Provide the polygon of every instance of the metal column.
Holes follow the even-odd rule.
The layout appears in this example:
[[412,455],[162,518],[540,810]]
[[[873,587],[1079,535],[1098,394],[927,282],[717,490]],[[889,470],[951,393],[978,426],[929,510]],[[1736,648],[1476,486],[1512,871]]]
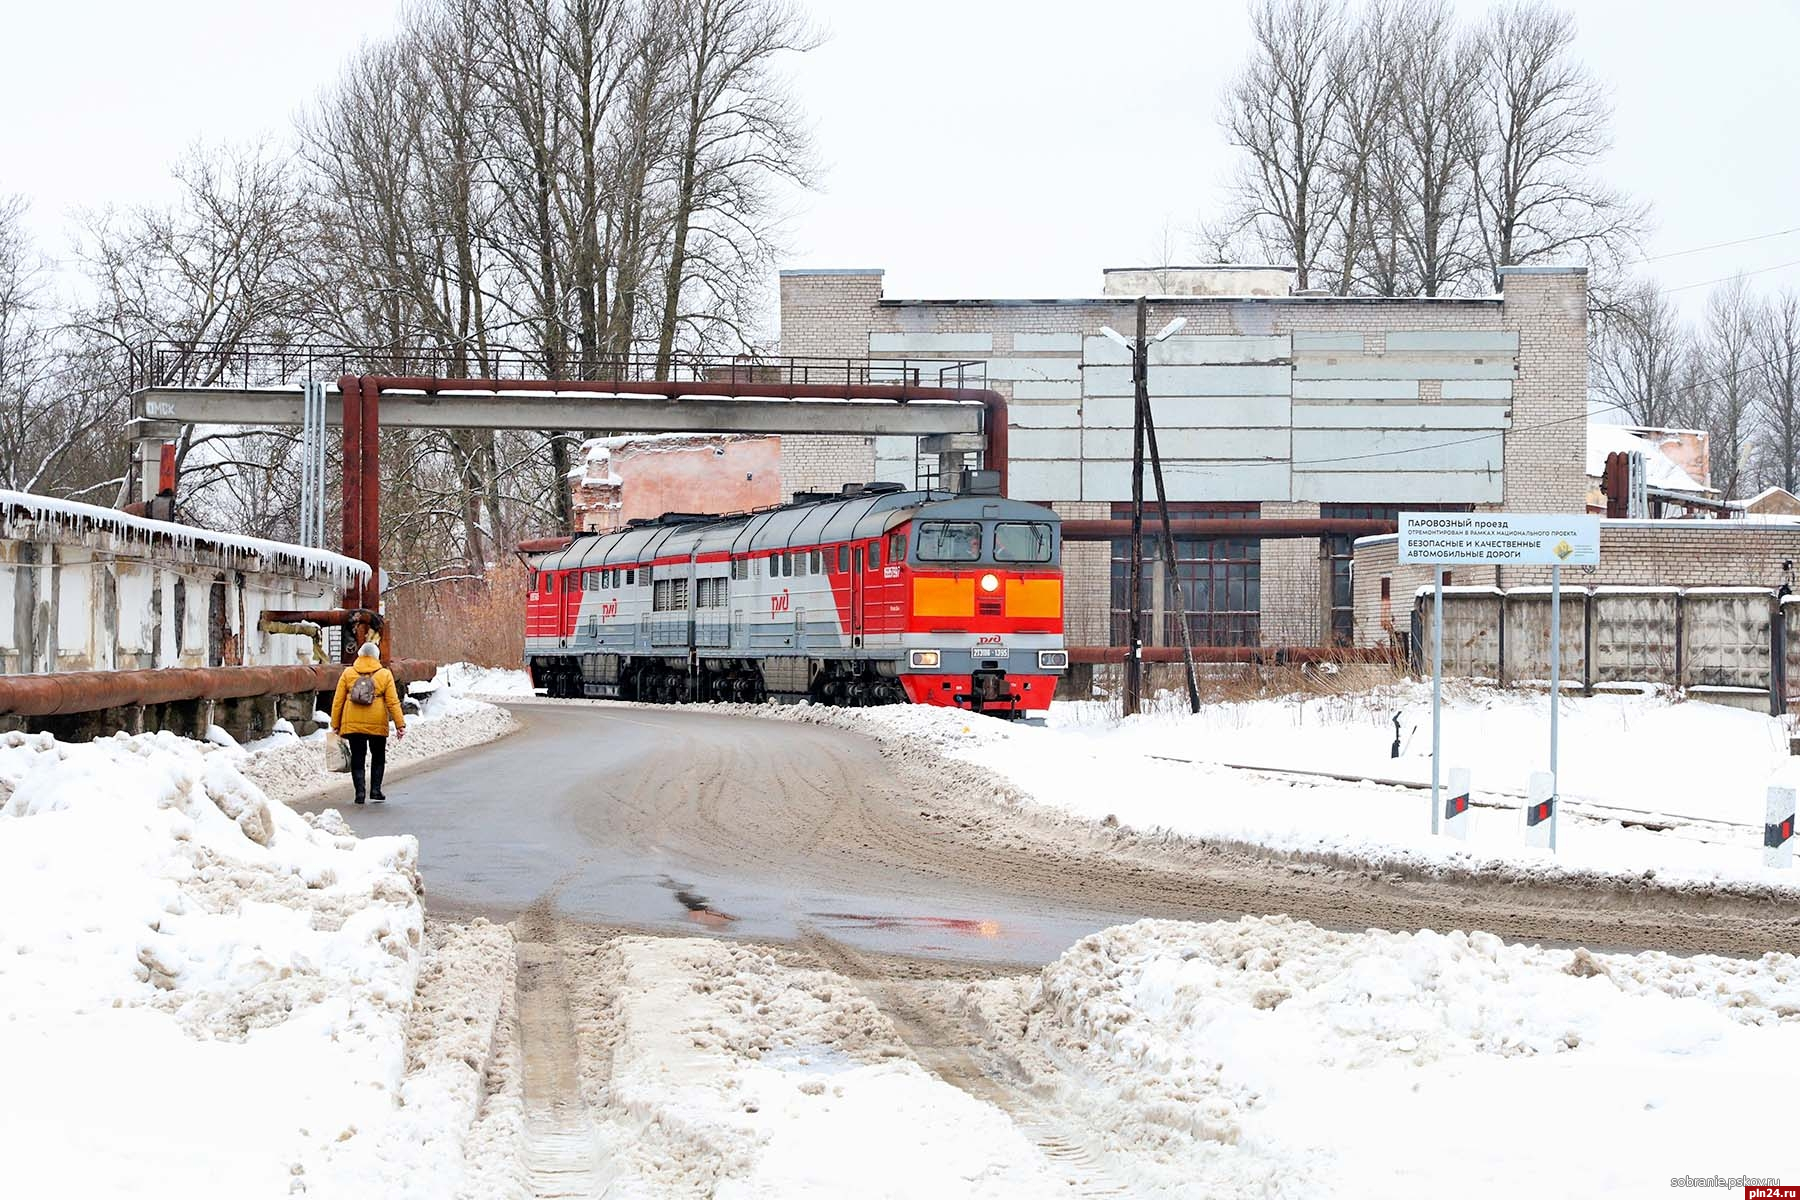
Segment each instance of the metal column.
[[299,542],[306,546],[323,547],[326,503],[326,397],[324,381],[308,381],[303,386],[303,413],[300,474]]

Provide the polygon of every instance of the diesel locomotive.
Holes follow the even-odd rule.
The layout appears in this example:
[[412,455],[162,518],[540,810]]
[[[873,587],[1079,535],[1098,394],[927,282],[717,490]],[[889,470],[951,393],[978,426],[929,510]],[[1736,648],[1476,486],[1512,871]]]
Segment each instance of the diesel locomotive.
[[951,706],[1009,717],[1046,710],[1069,659],[1064,645],[1060,523],[1052,509],[982,493],[979,477],[971,491],[913,490],[898,484],[853,484],[836,493],[800,493],[788,505],[727,516],[670,513],[611,532],[579,535],[565,548],[531,557],[524,649],[534,683],[552,696],[614,698],[655,702],[795,700],[854,706],[907,702]]

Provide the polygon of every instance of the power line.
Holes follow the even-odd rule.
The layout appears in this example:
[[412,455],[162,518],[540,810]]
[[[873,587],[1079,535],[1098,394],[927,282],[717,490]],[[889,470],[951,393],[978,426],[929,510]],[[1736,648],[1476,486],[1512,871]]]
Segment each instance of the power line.
[[[1292,466],[1310,466],[1388,457],[1481,442],[1510,433],[1528,432],[1591,419],[1595,413],[1625,408],[1629,401],[1615,401],[1592,407],[1576,415],[1463,437],[1403,450],[1381,451],[1338,457],[1291,461]],[[1718,383],[1775,362],[1780,356],[1776,355],[1712,376],[1699,377],[1673,390],[1677,395],[1689,392],[1710,383]]]
[[1800,232],[1800,226],[1707,245],[1649,256],[1633,260],[1626,265],[1638,265],[1766,240]]
[[1661,289],[1667,294],[1727,282],[1736,278],[1760,274],[1793,266],[1800,265],[1800,260],[1789,261],[1747,271],[1739,271],[1732,275]]

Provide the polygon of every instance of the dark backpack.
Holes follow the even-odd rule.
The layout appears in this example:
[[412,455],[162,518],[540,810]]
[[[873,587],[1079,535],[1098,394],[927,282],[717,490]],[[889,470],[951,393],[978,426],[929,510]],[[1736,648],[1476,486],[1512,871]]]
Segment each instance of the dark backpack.
[[372,672],[358,675],[349,690],[348,697],[351,702],[358,705],[365,706],[374,704],[376,700],[376,689]]

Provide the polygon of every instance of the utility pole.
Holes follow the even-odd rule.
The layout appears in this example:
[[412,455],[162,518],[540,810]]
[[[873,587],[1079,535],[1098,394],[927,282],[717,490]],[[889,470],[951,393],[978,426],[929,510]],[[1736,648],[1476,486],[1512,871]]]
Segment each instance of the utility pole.
[[1147,335],[1147,296],[1137,301],[1137,328],[1135,341],[1129,341],[1107,326],[1100,331],[1131,354],[1134,397],[1132,493],[1132,526],[1128,608],[1128,656],[1125,663],[1125,693],[1122,706],[1123,715],[1134,715],[1140,711],[1142,687],[1143,495],[1143,461],[1146,442],[1150,452],[1161,525],[1160,546],[1165,569],[1173,595],[1184,654],[1187,689],[1192,712],[1200,712],[1196,669],[1184,593],[1177,570],[1167,499],[1148,391],[1148,347],[1171,336],[1185,324],[1184,317],[1172,321],[1152,338]]
[[1147,389],[1147,298],[1140,296],[1138,300],[1135,344],[1131,346],[1134,395],[1130,561],[1128,579],[1127,659],[1125,665],[1125,689],[1122,710],[1124,716],[1136,715],[1140,711],[1142,684],[1142,609],[1143,553],[1142,548],[1144,425]]

